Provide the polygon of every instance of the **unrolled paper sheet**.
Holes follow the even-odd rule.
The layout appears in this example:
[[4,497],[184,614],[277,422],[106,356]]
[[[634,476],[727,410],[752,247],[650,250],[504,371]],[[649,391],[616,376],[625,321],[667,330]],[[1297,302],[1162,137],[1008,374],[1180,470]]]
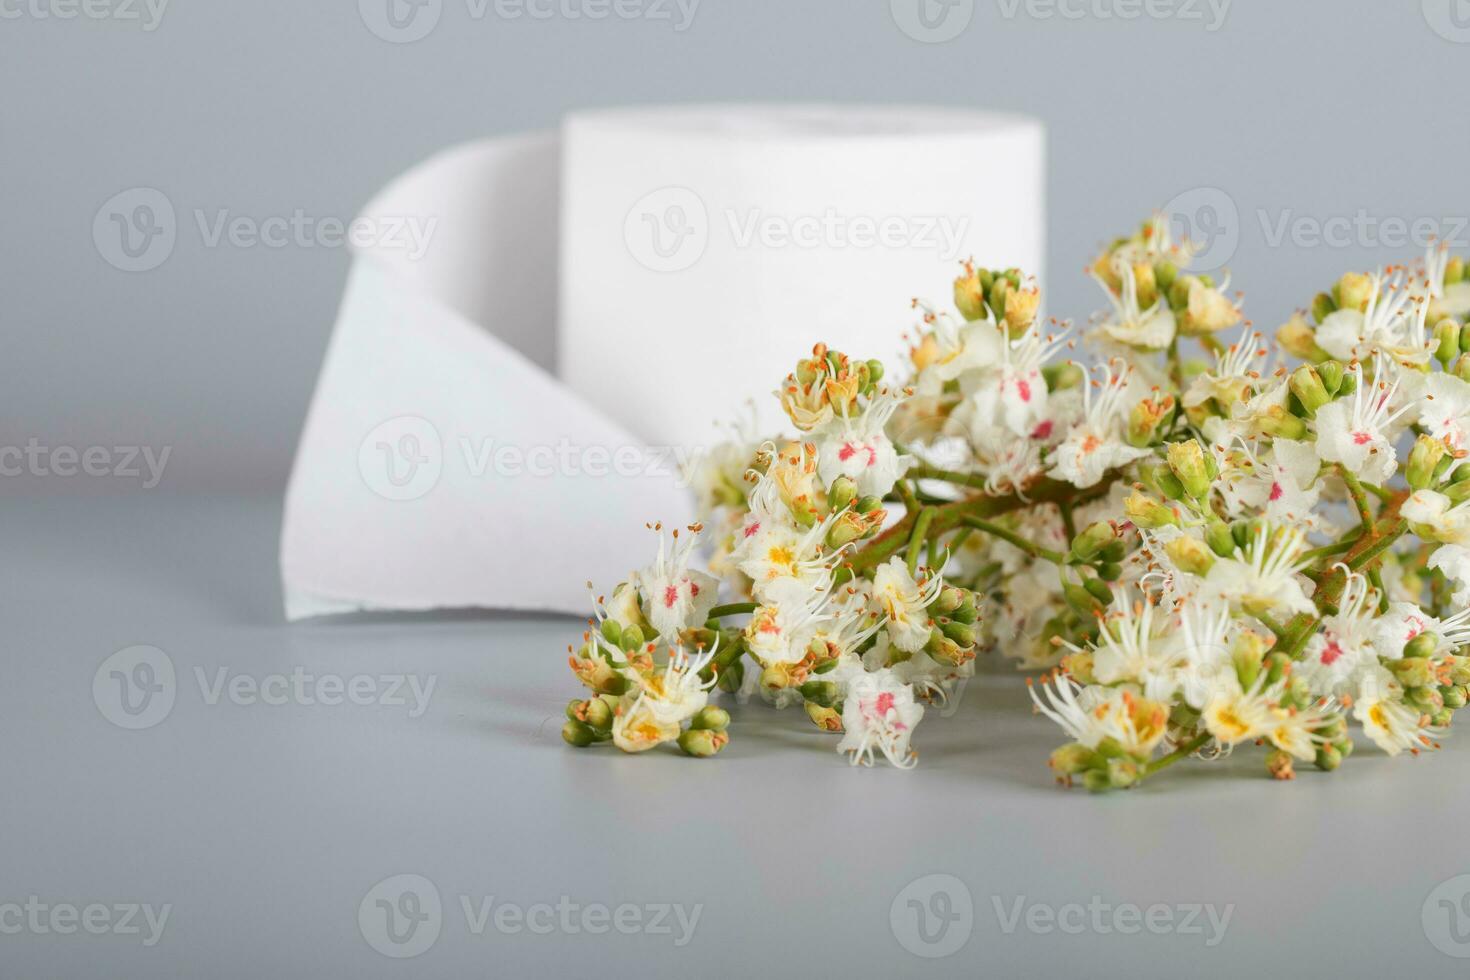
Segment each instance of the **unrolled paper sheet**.
[[685,523],[692,511],[680,470],[720,436],[714,421],[733,417],[753,397],[762,431],[781,428],[771,391],[816,339],[857,355],[893,362],[916,295],[945,301],[960,259],[1040,271],[1043,248],[1044,139],[1040,125],[1022,118],[940,109],[724,106],[603,111],[572,115],[558,134],[489,140],[446,151],[393,183],[368,206],[358,225],[374,230],[359,248],[298,451],[286,502],[281,557],[289,618],[365,609],[402,610],[465,607],[586,611],[585,580],[607,589],[653,553],[645,522]]

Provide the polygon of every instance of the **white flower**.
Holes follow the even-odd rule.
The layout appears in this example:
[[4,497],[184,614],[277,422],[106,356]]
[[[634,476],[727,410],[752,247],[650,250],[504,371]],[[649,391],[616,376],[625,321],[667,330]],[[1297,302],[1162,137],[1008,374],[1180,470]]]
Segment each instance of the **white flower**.
[[838,417],[819,439],[818,471],[822,481],[829,485],[841,475],[856,481],[859,495],[882,497],[891,492],[895,484],[916,461],[910,456],[900,456],[884,429],[901,401],[897,396],[886,390],[868,401],[861,414],[855,418]]
[[1277,722],[1276,703],[1280,696],[1280,684],[1265,690],[1266,671],[1262,671],[1249,691],[1242,691],[1238,682],[1217,687],[1201,712],[1201,721],[1220,746],[1229,747],[1241,742],[1265,736]]
[[[1316,344],[1335,358],[1344,362],[1366,359],[1382,353],[1397,362],[1423,364],[1429,359],[1424,325],[1429,305],[1425,299],[1413,297],[1405,285],[1402,271],[1389,274],[1379,272],[1371,276],[1369,299],[1365,310],[1340,309],[1327,316],[1315,332]],[[1411,302],[1415,304],[1412,311],[1405,310]]]
[[1440,542],[1463,547],[1470,546],[1470,502],[1453,505],[1448,497],[1436,491],[1422,490],[1415,492],[1401,505],[1400,514],[1413,525],[1421,536]]
[[747,648],[763,665],[795,663],[804,659],[817,630],[832,619],[828,609],[830,593],[821,592],[802,597],[789,594],[775,601],[766,603],[755,610],[744,631]]
[[911,768],[917,763],[917,755],[910,748],[911,733],[923,716],[924,708],[915,701],[912,687],[899,682],[891,670],[884,669],[855,678],[850,682],[842,713],[844,735],[836,751],[849,753],[851,764],[873,765],[875,749],[883,754],[891,764],[901,768]]
[[1259,385],[1262,376],[1254,366],[1265,357],[1267,352],[1261,345],[1263,338],[1258,332],[1247,332],[1240,340],[1217,354],[1215,371],[1199,373],[1191,382],[1182,399],[1184,408],[1196,408],[1212,400],[1228,414],[1248,402]]
[[[1316,416],[1317,454],[1324,463],[1341,463],[1347,470],[1376,484],[1385,481],[1397,469],[1397,459],[1392,442],[1394,434],[1393,423],[1410,409],[1408,405],[1390,411],[1390,404],[1398,388],[1397,382],[1388,387],[1382,382],[1372,385],[1365,384],[1361,364],[1354,364],[1352,370],[1358,381],[1352,395],[1335,400],[1319,409]],[[1381,377],[1383,372],[1380,362],[1376,375]]]
[[1439,633],[1441,625],[1435,618],[1427,614],[1416,604],[1408,602],[1396,602],[1391,604],[1387,612],[1377,618],[1373,624],[1371,641],[1378,656],[1383,659],[1394,660],[1402,658],[1406,644],[1428,631]]
[[824,541],[830,526],[830,519],[805,530],[800,528],[783,512],[754,509],[747,517],[733,555],[738,568],[751,579],[754,595],[760,601],[771,601],[784,596],[808,595],[824,588],[829,578],[829,558],[824,555]]
[[1032,329],[1017,340],[1002,343],[999,370],[986,376],[970,396],[974,421],[1005,430],[1008,443],[1017,436],[1035,438],[1038,430],[1047,419],[1048,387],[1041,371],[1042,366],[1064,343],[1064,335],[1043,338],[1038,329]]
[[1450,257],[1448,245],[1429,246],[1424,266],[1430,294],[1436,313],[1441,316],[1451,316],[1463,322],[1470,317],[1470,281],[1464,280],[1451,284],[1445,285],[1445,273]]
[[1424,747],[1434,747],[1431,735],[1438,734],[1438,730],[1431,727],[1427,716],[1398,698],[1399,691],[1383,671],[1366,679],[1352,711],[1365,732],[1387,755],[1394,756],[1406,750],[1416,754]]
[[1200,711],[1222,685],[1238,685],[1227,639],[1228,634],[1234,625],[1228,605],[1200,601],[1184,603],[1179,612],[1179,628],[1176,638],[1179,654],[1184,662],[1178,674],[1185,703]]
[[922,334],[919,345],[910,352],[918,374],[915,387],[920,394],[937,394],[948,381],[958,380],[962,375],[975,370],[987,370],[999,361],[1003,337],[996,324],[988,320],[961,324],[947,312],[939,311],[920,300],[914,303],[924,312],[924,321],[930,329]]
[[1112,308],[1111,313],[1100,325],[1101,332],[1110,339],[1129,346],[1149,350],[1161,350],[1169,346],[1175,336],[1176,326],[1173,312],[1160,296],[1146,311],[1140,307],[1135,273],[1129,256],[1120,253],[1113,256],[1113,271],[1120,281],[1120,292],[1115,292],[1097,273],[1092,276],[1102,288]]
[[943,588],[943,580],[937,575],[925,582],[916,582],[902,558],[894,557],[876,569],[873,578],[873,600],[883,614],[889,635],[894,646],[903,652],[912,653],[919,651],[927,644],[931,633],[930,619],[926,610]]
[[612,726],[613,743],[625,752],[634,753],[645,751],[679,736],[682,724],[703,709],[708,701],[708,691],[715,685],[717,678],[701,679],[700,674],[713,660],[718,644],[691,659],[678,644],[670,647],[668,664],[647,671],[631,669],[623,671],[638,687],[637,695],[630,704],[626,701],[617,708]]
[[[1036,684],[1027,679],[1029,693],[1038,711],[1062,727],[1069,737],[1088,748],[1095,749],[1105,739],[1111,739],[1134,757],[1148,757],[1166,734],[1168,711],[1164,705],[1141,699],[1129,689],[1094,685],[1084,689],[1069,677],[1058,672]],[[1045,695],[1045,702],[1036,694],[1039,686]]]
[[1299,671],[1313,693],[1319,696],[1347,694],[1358,687],[1365,671],[1377,668],[1379,651],[1375,643],[1375,618],[1378,597],[1362,575],[1349,572],[1338,607],[1338,613],[1323,618],[1320,630],[1312,635],[1305,649]]
[[1327,737],[1318,733],[1319,729],[1337,720],[1340,716],[1335,701],[1327,700],[1304,710],[1278,708],[1274,713],[1274,720],[1266,736],[1275,747],[1287,752],[1301,761],[1314,761],[1319,744],[1328,741]]
[[1454,452],[1463,453],[1470,450],[1470,384],[1453,375],[1439,373],[1429,376],[1425,383],[1424,400],[1419,407],[1419,423],[1430,435],[1440,439]]
[[689,569],[689,562],[702,526],[696,524],[689,527],[690,535],[681,543],[678,529],[673,531],[674,543],[671,555],[666,553],[665,541],[660,528],[658,556],[653,564],[637,575],[637,581],[643,600],[643,612],[648,621],[661,636],[672,638],[685,629],[703,627],[718,598],[718,580],[709,574]]
[[1457,589],[1452,598],[1455,603],[1461,606],[1470,606],[1470,548],[1453,545],[1446,545],[1437,549],[1430,557],[1427,563],[1429,568],[1438,570],[1456,585]]
[[1298,570],[1297,559],[1304,550],[1305,536],[1300,528],[1282,529],[1271,533],[1263,523],[1257,529],[1255,537],[1239,552],[1240,558],[1220,558],[1210,569],[1205,578],[1205,588],[1234,607],[1252,614],[1283,610],[1290,612],[1315,612],[1315,606],[1305,594],[1296,576]]
[[1124,440],[1125,399],[1129,388],[1130,372],[1126,369],[1115,375],[1111,366],[1105,369],[1103,382],[1084,381],[1084,416],[1052,454],[1051,474],[1082,489],[1095,486],[1108,470],[1150,455],[1150,450],[1130,447]]
[[1155,606],[1147,599],[1131,599],[1128,589],[1118,589],[1112,604],[1100,622],[1100,632],[1093,651],[1093,673],[1100,682],[1111,685],[1123,682],[1134,682],[1142,688],[1144,696],[1150,700],[1165,701],[1173,696],[1181,681],[1180,672],[1184,659],[1184,651],[1169,639],[1167,617],[1155,617]]

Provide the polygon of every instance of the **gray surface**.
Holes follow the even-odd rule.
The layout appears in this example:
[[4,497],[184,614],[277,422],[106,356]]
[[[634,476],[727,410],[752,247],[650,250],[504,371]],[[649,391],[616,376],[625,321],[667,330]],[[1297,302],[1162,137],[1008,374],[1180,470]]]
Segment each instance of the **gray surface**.
[[[206,247],[193,215],[351,217],[383,183],[439,149],[461,140],[549,125],[565,110],[610,104],[724,100],[929,102],[1035,113],[1049,125],[1050,312],[1082,318],[1099,303],[1079,270],[1096,245],[1189,188],[1219,187],[1236,206],[1239,249],[1233,264],[1251,315],[1270,328],[1344,270],[1404,258],[1416,250],[1377,246],[1375,235],[1350,233],[1343,248],[1288,241],[1274,248],[1256,212],[1320,222],[1356,214],[1409,219],[1465,215],[1463,166],[1470,144],[1463,117],[1466,47],[1434,33],[1461,0],[1235,0],[1218,31],[1202,20],[1039,17],[1046,0],[959,0],[974,9],[968,29],[947,44],[922,44],[899,32],[886,0],[702,0],[687,31],[657,20],[472,19],[468,5],[500,0],[444,0],[438,29],[416,44],[391,45],[368,32],[355,0],[173,1],[154,30],[123,20],[8,18],[8,12],[76,0],[5,0],[0,32],[0,210],[6,229],[0,240],[0,443],[173,446],[167,485],[277,489],[283,482],[347,269],[341,249]],[[159,189],[176,205],[181,227],[173,255],[155,271],[128,275],[106,264],[92,243],[93,216],[113,194],[137,186]],[[1064,0],[1069,10],[1120,9],[1139,0]],[[1180,0],[1175,9],[1205,12],[1205,0]],[[945,284],[914,283],[911,291],[937,294]]]
[[[988,672],[969,688],[954,716],[923,721],[917,771],[851,770],[799,713],[739,708],[728,753],[712,762],[565,749],[558,737],[562,704],[575,691],[559,650],[578,632],[575,621],[458,615],[283,626],[273,561],[279,510],[272,500],[151,495],[106,499],[7,499],[1,576],[8,670],[0,692],[0,904],[34,894],[47,901],[171,903],[173,911],[157,946],[119,935],[0,935],[0,975],[29,976],[216,977],[911,975],[995,976],[1454,976],[1466,969],[1426,940],[1420,910],[1435,884],[1470,870],[1470,849],[1457,829],[1470,797],[1463,776],[1470,743],[1455,737],[1437,757],[1391,761],[1365,750],[1334,777],[1305,772],[1290,786],[1262,777],[1257,752],[1243,752],[1219,768],[1182,767],[1142,791],[1099,799],[1052,787],[1043,762],[1058,733],[1026,710],[1022,684],[1007,671]],[[435,674],[438,685],[422,718],[395,707],[205,704],[192,671],[224,668],[257,677],[302,667],[314,674]],[[669,935],[469,934],[457,896],[495,896],[497,902],[670,903],[704,906],[690,942],[676,950]],[[1029,902],[1234,905],[1223,941],[1209,949],[1202,935],[1004,933],[993,908]],[[356,909],[375,882],[404,872],[427,876],[444,896],[445,916],[438,943],[411,961],[381,957],[360,934]],[[180,673],[174,711],[154,728],[127,732],[105,720],[92,696],[93,674],[111,653],[138,643],[165,649]],[[890,905],[912,880],[938,871],[957,875],[974,898],[973,935],[953,957],[926,962],[907,953],[890,925]]]

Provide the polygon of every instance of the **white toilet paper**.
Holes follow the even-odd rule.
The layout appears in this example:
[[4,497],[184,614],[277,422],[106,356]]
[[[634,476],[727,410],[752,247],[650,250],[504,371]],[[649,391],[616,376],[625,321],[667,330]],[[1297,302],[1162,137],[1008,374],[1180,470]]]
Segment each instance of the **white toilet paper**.
[[[1024,119],[955,110],[912,109],[687,107],[578,114],[568,120],[561,139],[548,135],[484,141],[443,153],[388,186],[360,219],[380,232],[359,248],[287,491],[280,557],[288,618],[364,609],[409,610],[461,607],[585,611],[585,579],[609,587],[652,553],[644,521],[688,522],[689,505],[677,468],[718,436],[713,425],[755,396],[763,428],[780,427],[765,395],[817,339],[864,357],[893,358],[915,294],[944,298],[960,258],[1039,270],[1043,246],[1043,137],[1040,125]],[[429,232],[427,252],[404,249],[390,229],[408,221]]]

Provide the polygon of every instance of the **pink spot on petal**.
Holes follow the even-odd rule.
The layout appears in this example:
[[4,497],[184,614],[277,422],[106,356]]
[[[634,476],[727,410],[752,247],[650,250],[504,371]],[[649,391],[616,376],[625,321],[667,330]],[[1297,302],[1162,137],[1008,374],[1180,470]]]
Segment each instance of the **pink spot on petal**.
[[671,585],[666,587],[664,597],[664,601],[666,608],[671,608],[678,602],[678,590],[676,586]]
[[1045,420],[1036,427],[1031,434],[1031,438],[1040,440],[1049,438],[1053,432],[1054,424],[1052,420]]
[[1372,441],[1372,436],[1366,432],[1357,432],[1352,435],[1353,441],[1357,445],[1366,445]]
[[1278,501],[1283,496],[1284,491],[1279,482],[1273,482],[1268,499],[1273,502]]
[[761,523],[757,521],[745,528],[744,533],[744,537],[747,538],[751,537],[758,533],[761,527]]

